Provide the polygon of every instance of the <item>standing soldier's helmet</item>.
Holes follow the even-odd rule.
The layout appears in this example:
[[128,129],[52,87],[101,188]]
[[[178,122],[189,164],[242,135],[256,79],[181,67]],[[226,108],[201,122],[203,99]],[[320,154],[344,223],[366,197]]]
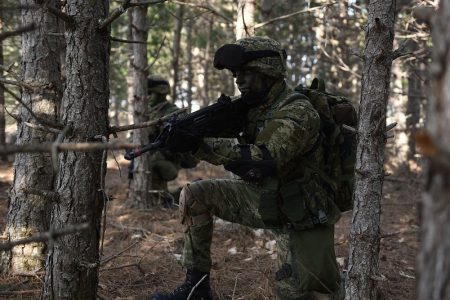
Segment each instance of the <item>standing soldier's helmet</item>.
[[226,68],[233,72],[243,69],[256,71],[265,75],[277,78],[282,78],[286,77],[286,58],[287,56],[285,50],[281,47],[280,43],[267,37],[262,37],[256,36],[240,39],[232,44],[227,44],[221,47],[216,51],[214,59],[214,67],[220,70]]
[[166,95],[170,93],[170,87],[169,82],[162,77],[156,75],[152,75],[148,77],[147,86],[148,93],[154,93]]

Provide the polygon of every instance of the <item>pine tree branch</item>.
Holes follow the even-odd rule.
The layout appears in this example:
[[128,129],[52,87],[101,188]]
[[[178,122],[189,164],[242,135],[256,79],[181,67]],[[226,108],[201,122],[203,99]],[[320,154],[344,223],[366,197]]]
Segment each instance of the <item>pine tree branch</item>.
[[125,0],[122,5],[121,5],[111,13],[111,15],[104,20],[99,23],[98,29],[101,30],[105,29],[105,28],[127,11],[128,8],[136,7],[145,6],[162,3],[166,2],[168,0],[141,1],[143,2],[135,3],[131,3],[131,0]]
[[99,26],[98,27],[99,30],[103,30],[115,20],[120,17],[123,13],[127,12],[126,11],[130,6],[130,4],[131,0],[125,0],[122,5],[121,5],[111,13],[111,15],[104,20],[100,22]]
[[24,26],[20,27],[15,30],[11,31],[8,31],[0,33],[0,42],[9,37],[10,37],[23,34],[23,33],[31,31],[37,29],[37,26],[33,23],[32,23]]
[[[31,115],[34,119],[44,126],[44,127],[50,127],[58,129],[63,129],[63,125],[59,123],[50,121],[50,120],[45,119],[38,116],[19,98],[21,97],[14,97]],[[0,77],[0,85],[1,83],[4,87],[7,92],[8,92],[8,90],[2,83],[2,79]],[[47,131],[52,131],[48,128],[47,128]]]
[[328,7],[336,4],[336,2],[334,2],[321,6],[319,6],[302,10],[289,14],[271,19],[267,21],[259,23],[254,25],[254,29],[256,29],[260,27],[262,27],[271,23],[273,23],[279,21],[284,20],[289,18],[300,14],[312,12],[318,10],[325,8],[329,8]]
[[186,112],[188,108],[183,108],[162,117],[156,120],[149,121],[141,123],[129,125],[121,126],[111,126],[109,130],[110,134],[129,130],[142,128],[154,126],[160,124],[175,115]]
[[[117,141],[118,142],[102,143],[97,142],[67,143],[61,143],[56,145],[57,151],[65,151],[86,152],[90,152],[103,150],[107,149],[111,150],[126,149],[136,149],[141,145],[132,144],[127,142]],[[0,154],[26,153],[35,153],[52,152],[54,147],[54,143],[48,143],[33,144],[13,145],[8,145],[0,146]]]
[[110,39],[112,41],[124,43],[133,44],[147,44],[146,42],[138,41],[129,40],[117,38],[111,36]]
[[35,235],[28,238],[21,239],[8,242],[4,243],[0,243],[0,251],[7,251],[18,245],[23,245],[32,243],[37,242],[44,242],[54,240],[62,236],[63,236],[80,232],[85,231],[92,227],[87,223],[83,223],[81,224],[74,224],[58,230],[51,230],[47,232],[39,233]]
[[70,26],[73,26],[75,23],[75,19],[71,16],[70,16],[58,9],[50,6],[45,5],[47,6],[43,7],[50,13],[64,21],[64,22]]
[[190,3],[174,0],[167,0],[170,2],[181,5],[184,5],[196,8],[204,9],[222,18],[228,22],[229,23],[234,23],[234,20],[233,20],[221,13],[211,6],[210,5],[200,4]]

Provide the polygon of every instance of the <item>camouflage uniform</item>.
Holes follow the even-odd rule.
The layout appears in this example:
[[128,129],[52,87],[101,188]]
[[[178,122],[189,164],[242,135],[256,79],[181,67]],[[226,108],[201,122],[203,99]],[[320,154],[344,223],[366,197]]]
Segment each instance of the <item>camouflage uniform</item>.
[[[156,151],[151,154],[150,160],[150,164],[152,172],[152,178],[151,187],[154,192],[151,196],[159,198],[154,201],[162,200],[165,204],[168,200],[171,204],[172,197],[168,190],[168,181],[176,179],[178,172],[181,168],[190,168],[195,167],[198,161],[192,155],[188,154],[171,153],[168,151]],[[150,97],[149,116],[149,120],[156,120],[177,110],[179,108],[165,99],[170,90],[170,87],[167,81],[158,76],[152,76],[149,78],[148,91]],[[157,126],[150,128],[149,140],[152,141],[159,135],[161,128]]]
[[[285,83],[285,63],[280,64],[280,57],[264,57],[246,64],[243,68],[256,71],[277,78],[268,95],[259,105],[250,109],[246,117],[246,126],[238,144],[229,139],[204,139],[205,144],[195,153],[196,157],[217,165],[224,165],[242,158],[243,145],[248,149],[252,160],[258,161],[264,158],[263,147],[268,150],[276,163],[277,177],[268,177],[259,182],[253,183],[238,179],[197,181],[186,186],[181,193],[180,202],[180,211],[182,222],[185,226],[185,241],[182,260],[184,267],[202,272],[209,272],[211,265],[210,249],[213,231],[213,216],[217,216],[225,220],[256,228],[272,229],[277,241],[277,267],[276,276],[277,296],[281,299],[310,299],[311,292],[332,294],[339,290],[340,278],[334,251],[334,225],[340,217],[340,211],[334,203],[332,194],[315,171],[323,167],[323,151],[320,141],[320,119],[318,113],[304,96],[297,94]],[[280,49],[279,43],[259,36],[240,40],[235,43],[251,50],[266,49]]]

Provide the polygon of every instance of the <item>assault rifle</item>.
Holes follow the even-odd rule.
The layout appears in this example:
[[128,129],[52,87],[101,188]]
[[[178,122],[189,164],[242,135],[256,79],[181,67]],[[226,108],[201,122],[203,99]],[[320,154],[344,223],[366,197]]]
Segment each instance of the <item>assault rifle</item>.
[[237,137],[238,133],[242,131],[245,119],[245,116],[249,106],[242,98],[232,101],[230,97],[223,94],[218,99],[216,103],[189,114],[180,116],[175,115],[168,121],[164,125],[162,131],[154,141],[140,148],[129,151],[124,155],[124,159],[131,160],[149,151],[160,149],[168,150],[174,153],[192,151],[198,149],[203,137]]

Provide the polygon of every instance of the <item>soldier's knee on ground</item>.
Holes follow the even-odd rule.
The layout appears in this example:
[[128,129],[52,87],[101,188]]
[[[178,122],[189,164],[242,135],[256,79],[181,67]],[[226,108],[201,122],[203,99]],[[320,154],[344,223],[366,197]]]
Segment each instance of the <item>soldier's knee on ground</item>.
[[156,176],[165,181],[170,181],[176,179],[176,178],[178,174],[178,169],[172,161],[162,159],[160,160],[155,160],[151,162],[152,171]]
[[187,184],[182,190],[180,194],[179,207],[180,211],[181,223],[186,226],[194,226],[203,225],[208,223],[212,221],[212,216],[208,210],[205,205],[198,201],[192,192],[192,191]]

